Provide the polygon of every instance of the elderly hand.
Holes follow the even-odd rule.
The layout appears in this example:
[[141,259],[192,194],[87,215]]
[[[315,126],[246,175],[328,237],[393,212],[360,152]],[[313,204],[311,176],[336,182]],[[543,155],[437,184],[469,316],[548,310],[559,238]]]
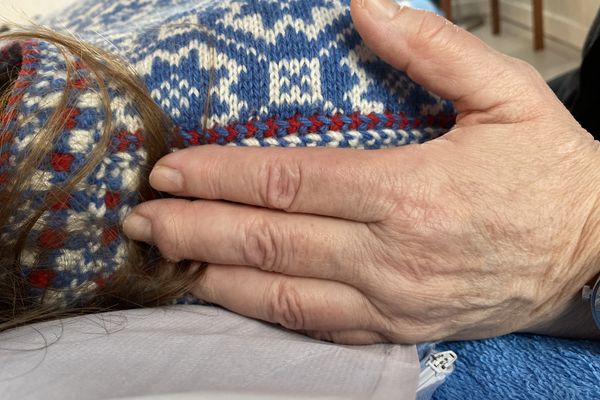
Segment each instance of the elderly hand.
[[456,127],[444,137],[425,144],[378,151],[356,151],[340,149],[305,149],[197,147],[170,154],[157,163],[150,180],[155,189],[198,200],[168,199],[141,204],[123,226],[130,237],[156,244],[166,258],[202,260],[210,263],[203,278],[194,285],[195,295],[242,314],[272,322],[322,338],[345,343],[395,342],[410,343],[430,340],[483,338],[516,331],[575,336],[592,336],[592,319],[579,297],[582,286],[599,272],[600,236],[599,228],[600,158],[598,143],[578,125],[531,66],[492,50],[475,37],[431,13],[399,7],[389,1],[355,0],[352,4],[353,19],[367,44],[382,58],[440,96],[453,100],[459,113]]

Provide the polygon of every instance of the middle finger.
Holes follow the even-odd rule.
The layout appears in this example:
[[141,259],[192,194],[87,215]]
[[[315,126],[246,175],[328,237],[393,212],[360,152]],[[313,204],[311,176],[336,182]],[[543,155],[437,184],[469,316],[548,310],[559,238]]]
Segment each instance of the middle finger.
[[243,265],[283,274],[334,280],[351,284],[363,282],[365,278],[358,267],[367,264],[366,256],[371,238],[369,229],[363,223],[303,214],[294,214],[218,201],[167,199],[144,203],[136,209],[134,214],[143,217],[151,222],[151,229],[142,235],[131,235],[131,227],[127,222],[123,229],[134,239],[155,243],[165,258],[174,261],[186,259],[208,262],[214,264]]

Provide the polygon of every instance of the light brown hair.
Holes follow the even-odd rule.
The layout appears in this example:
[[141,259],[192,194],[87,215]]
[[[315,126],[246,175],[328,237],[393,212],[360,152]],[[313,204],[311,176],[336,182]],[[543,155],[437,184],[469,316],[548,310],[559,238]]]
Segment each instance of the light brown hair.
[[[0,43],[32,39],[46,41],[56,46],[64,57],[67,67],[67,81],[75,72],[74,59],[82,61],[89,71],[102,102],[104,118],[101,138],[82,167],[71,173],[65,184],[49,190],[45,204],[33,211],[27,221],[19,221],[18,232],[14,239],[0,244],[0,331],[33,322],[56,318],[75,313],[100,311],[166,304],[186,293],[192,284],[202,273],[201,269],[190,269],[188,263],[170,263],[159,257],[145,245],[125,239],[128,250],[126,265],[119,266],[117,275],[104,287],[96,291],[86,302],[68,307],[46,304],[38,298],[30,295],[30,286],[23,273],[21,261],[28,237],[35,225],[39,224],[53,202],[70,194],[81,180],[88,176],[107,153],[114,130],[111,106],[107,83],[129,97],[143,125],[144,147],[147,153],[147,162],[143,169],[142,178],[139,190],[141,202],[161,195],[153,191],[148,182],[149,171],[158,159],[169,151],[168,134],[174,130],[173,124],[163,111],[151,98],[142,80],[128,64],[118,57],[97,47],[81,41],[74,37],[36,26],[32,29],[21,29],[0,34]],[[25,155],[9,173],[9,179],[0,192],[0,228],[7,226],[13,213],[23,201],[26,187],[31,186],[34,172],[53,149],[45,144],[54,142],[60,134],[64,124],[64,114],[72,89],[66,84],[60,102],[42,128],[37,132]],[[0,77],[0,116],[11,93],[18,70],[9,70]],[[9,139],[11,132],[0,130],[0,145]],[[75,233],[78,228],[76,223],[66,227],[68,234]],[[105,221],[97,221],[101,226]]]

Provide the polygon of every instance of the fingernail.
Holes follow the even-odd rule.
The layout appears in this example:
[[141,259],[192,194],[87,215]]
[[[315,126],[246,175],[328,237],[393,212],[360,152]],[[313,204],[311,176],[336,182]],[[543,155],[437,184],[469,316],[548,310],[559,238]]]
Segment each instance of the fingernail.
[[131,239],[150,243],[152,240],[152,228],[151,221],[148,219],[135,213],[131,213],[125,220],[123,224],[123,232]]
[[393,0],[362,0],[362,6],[367,9],[370,14],[377,19],[384,20],[388,20],[394,17],[397,13],[400,6]]
[[150,182],[153,188],[159,191],[168,192],[178,192],[183,191],[183,178],[182,174],[178,171],[174,169],[167,167],[158,165],[160,166],[155,166],[150,175]]

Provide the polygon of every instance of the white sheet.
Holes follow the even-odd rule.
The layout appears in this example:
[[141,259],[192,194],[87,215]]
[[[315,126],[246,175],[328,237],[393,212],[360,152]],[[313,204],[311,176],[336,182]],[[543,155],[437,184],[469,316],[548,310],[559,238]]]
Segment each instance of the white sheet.
[[135,310],[79,317],[29,326],[0,334],[0,399],[32,399],[108,399],[145,398],[154,400],[302,398],[309,397],[329,398],[414,399],[420,369],[414,346],[381,345],[352,347],[321,342],[216,308],[190,305],[147,310]]

